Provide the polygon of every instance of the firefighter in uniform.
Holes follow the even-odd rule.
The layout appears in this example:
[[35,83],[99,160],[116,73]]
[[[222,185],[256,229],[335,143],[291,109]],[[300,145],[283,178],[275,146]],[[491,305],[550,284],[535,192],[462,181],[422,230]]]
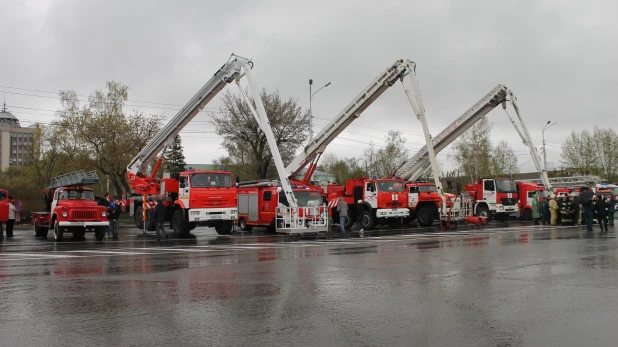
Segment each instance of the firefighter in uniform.
[[592,223],[593,225],[598,223],[598,213],[596,208],[597,196],[593,196],[592,204],[593,218]]
[[595,211],[597,212],[598,218],[599,223],[601,231],[608,231],[608,221],[609,205],[605,197],[601,195],[599,195],[595,205]]
[[571,204],[568,197],[565,197],[561,207],[560,215],[561,213],[561,225],[564,226],[570,224],[572,221],[570,210],[570,208]]
[[552,195],[551,195],[549,203],[550,215],[551,213],[550,224],[552,225],[556,225],[557,221],[557,217],[558,207],[555,197]]

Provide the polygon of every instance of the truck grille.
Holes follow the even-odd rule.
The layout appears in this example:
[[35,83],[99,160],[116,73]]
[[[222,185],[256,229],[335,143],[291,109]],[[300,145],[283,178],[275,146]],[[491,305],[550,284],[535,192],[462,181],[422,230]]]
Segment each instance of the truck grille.
[[515,198],[500,198],[502,205],[507,206],[511,206],[516,204],[517,203],[517,199]]
[[89,211],[73,211],[71,212],[71,216],[73,220],[89,220],[96,219],[96,211],[91,210]]
[[385,204],[387,208],[395,208],[404,207],[404,203],[402,202],[393,201],[389,202],[386,202]]

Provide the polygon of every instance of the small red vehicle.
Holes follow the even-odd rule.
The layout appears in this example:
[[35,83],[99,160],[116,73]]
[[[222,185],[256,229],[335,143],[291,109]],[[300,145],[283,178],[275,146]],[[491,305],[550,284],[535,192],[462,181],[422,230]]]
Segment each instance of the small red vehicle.
[[32,212],[31,223],[34,228],[34,237],[47,238],[49,229],[53,229],[55,241],[63,241],[65,232],[71,232],[74,237],[83,237],[86,232],[94,232],[97,241],[103,241],[108,224],[107,207],[99,205],[95,200],[94,190],[83,186],[98,183],[98,177],[94,171],[90,172],[79,171],[52,178],[50,186],[45,190],[45,212]]

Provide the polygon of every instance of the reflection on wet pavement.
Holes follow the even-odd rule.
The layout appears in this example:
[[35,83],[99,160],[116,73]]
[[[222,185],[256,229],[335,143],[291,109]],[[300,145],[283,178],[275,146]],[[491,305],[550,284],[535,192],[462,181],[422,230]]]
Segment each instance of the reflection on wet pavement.
[[[356,234],[346,237],[306,237],[296,241],[287,236],[259,233],[240,233],[223,237],[206,228],[195,229],[192,238],[156,242],[153,235],[143,236],[128,228],[121,230],[121,241],[97,243],[88,238],[61,243],[34,239],[26,231],[0,244],[0,337],[6,346],[73,345],[104,346],[203,345],[335,345],[489,346],[544,345],[617,345],[618,335],[607,323],[618,308],[613,299],[618,287],[615,233],[588,232],[578,227],[544,227],[514,222],[481,229],[474,228],[446,231],[410,229],[379,230],[359,239]],[[563,328],[567,324],[577,325],[577,330]]]

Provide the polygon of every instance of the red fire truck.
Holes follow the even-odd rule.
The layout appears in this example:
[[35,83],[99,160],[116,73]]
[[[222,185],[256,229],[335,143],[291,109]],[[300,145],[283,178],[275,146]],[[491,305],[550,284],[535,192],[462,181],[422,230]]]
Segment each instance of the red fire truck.
[[98,183],[98,177],[94,171],[90,172],[78,171],[56,177],[51,179],[50,185],[45,191],[45,212],[32,212],[31,219],[35,237],[47,238],[49,228],[53,228],[55,241],[62,241],[65,232],[71,232],[74,237],[83,237],[86,232],[94,232],[97,241],[103,241],[108,224],[107,207],[97,204],[93,190],[84,186]]
[[229,83],[238,82],[243,76],[247,76],[249,91],[254,100],[250,101],[244,90],[242,95],[246,97],[247,104],[254,115],[260,115],[256,119],[262,131],[270,134],[268,138],[273,157],[280,157],[277,148],[273,148],[274,138],[268,122],[260,121],[262,117],[266,119],[265,111],[259,95],[259,90],[253,78],[253,61],[236,55],[232,56],[183,108],[164,126],[130,163],[126,169],[133,196],[140,197],[141,201],[136,198],[130,206],[130,213],[134,215],[136,226],[150,231],[154,230],[151,211],[155,204],[152,197],[163,194],[166,198],[167,218],[174,232],[181,236],[185,236],[198,224],[213,226],[218,234],[229,234],[232,230],[235,221],[238,217],[236,189],[232,175],[225,171],[200,171],[192,170],[181,172],[178,176],[159,179],[156,175],[164,158],[160,155],[151,173],[147,175],[144,171],[159,153],[164,153],[166,147],[172,143],[176,135]]
[[409,217],[410,212],[407,206],[407,198],[405,188],[405,182],[400,179],[391,178],[385,179],[376,179],[356,178],[351,180],[347,180],[345,186],[335,185],[328,185],[327,189],[327,193],[331,214],[336,221],[340,218],[336,208],[338,204],[338,198],[343,197],[349,208],[346,224],[346,228],[350,228],[358,219],[357,213],[354,207],[358,200],[362,200],[363,209],[362,228],[369,230],[379,224],[386,224],[393,226],[401,224],[404,218]]
[[0,189],[0,223],[5,223],[8,221],[9,207],[8,209],[9,199],[9,195],[8,191]]
[[518,196],[517,205],[519,210],[520,216],[523,220],[532,221],[532,207],[533,197],[536,192],[539,197],[539,203],[547,197],[546,189],[543,185],[539,183],[525,182],[516,182],[518,192]]
[[435,184],[427,182],[409,182],[406,184],[407,198],[407,205],[410,210],[410,220],[417,220],[418,224],[425,227],[431,226],[435,220],[440,218],[439,210],[442,200],[436,188]]
[[[257,181],[240,182],[237,188],[238,200],[238,226],[244,231],[249,231],[254,227],[267,227],[270,231],[274,231],[278,228],[283,228],[283,213],[282,208],[290,208],[289,203],[279,181],[273,180],[255,180]],[[297,201],[299,217],[306,219],[306,223],[312,224],[327,219],[326,210],[321,191],[310,186],[306,186],[292,185],[291,187]]]
[[466,185],[465,189],[472,197],[474,201],[474,214],[481,217],[485,217],[489,219],[494,218],[499,221],[508,221],[509,215],[518,213],[517,200],[518,202],[518,194],[516,185],[514,180],[509,178],[484,178],[478,180],[477,183]]

